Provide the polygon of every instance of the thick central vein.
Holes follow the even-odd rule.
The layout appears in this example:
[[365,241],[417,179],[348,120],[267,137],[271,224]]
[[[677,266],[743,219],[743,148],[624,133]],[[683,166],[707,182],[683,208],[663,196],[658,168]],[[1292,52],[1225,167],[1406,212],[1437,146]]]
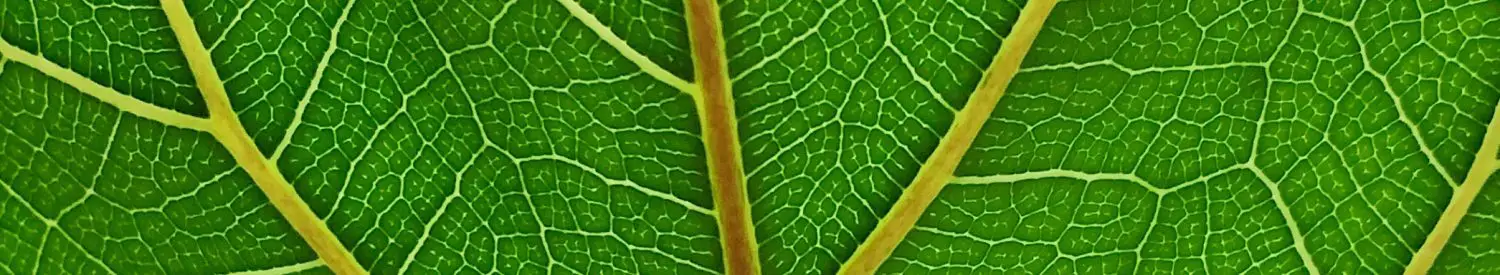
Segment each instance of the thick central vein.
[[733,103],[730,93],[730,84],[718,6],[715,0],[686,0],[686,15],[697,84],[697,93],[693,93],[702,130],[714,203],[727,274],[759,274],[760,269],[753,226],[750,220],[749,208]]
[[196,30],[194,23],[181,0],[162,0],[162,6],[193,73],[196,85],[202,94],[209,111],[209,131],[233,156],[238,164],[245,170],[274,206],[327,265],[333,271],[339,274],[362,274],[366,273],[348,250],[298,195],[295,190],[280,173],[275,164],[266,159],[246,132],[231,106],[223,85],[210,56]]
[[906,188],[896,203],[840,270],[840,274],[872,274],[891,253],[915,224],[920,216],[953,177],[953,173],[962,157],[976,138],[980,129],[987,120],[1012,79],[1019,69],[1021,62],[1033,43],[1049,13],[1056,4],[1055,0],[1029,1],[1022,10],[1010,36],[1004,42],[976,90],[972,93],[968,102],[956,115],[954,122],[937,147],[920,169],[913,183]]

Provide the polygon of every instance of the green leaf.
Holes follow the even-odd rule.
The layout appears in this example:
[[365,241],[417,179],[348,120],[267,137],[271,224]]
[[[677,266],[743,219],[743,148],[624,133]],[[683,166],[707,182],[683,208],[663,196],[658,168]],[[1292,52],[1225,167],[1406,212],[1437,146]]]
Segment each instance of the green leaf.
[[[1498,95],[1500,56],[1500,4],[1493,1],[1458,3],[1355,1],[1298,4],[1288,1],[1215,2],[1116,5],[1085,2],[1059,3],[1008,94],[959,169],[957,183],[939,197],[883,270],[892,272],[1171,273],[1343,274],[1400,272],[1422,244],[1474,159]],[[1494,230],[1481,230],[1495,198],[1481,195],[1457,234],[1479,234],[1453,240],[1434,270],[1481,274],[1498,268],[1481,260],[1498,247],[1482,239]]]
[[[1062,2],[1054,9],[1015,81],[947,187],[880,271],[896,273],[1396,273],[1412,261],[1471,169],[1484,140],[1500,94],[1500,1],[1311,2],[1282,1],[1151,1],[1138,3],[1086,0]],[[724,273],[724,267],[694,97],[681,89],[695,74],[681,0],[620,1],[574,0],[426,1],[250,1],[188,0],[186,4],[247,135],[365,268],[376,273]],[[0,3],[0,38],[19,51],[0,54],[0,221],[0,273],[129,273],[327,272],[322,263],[213,135],[169,115],[211,116],[181,49],[157,1],[23,0]],[[882,218],[939,143],[1016,19],[1021,1],[772,1],[734,0],[719,3],[761,269],[768,274],[834,273]],[[1480,192],[1437,259],[1433,272],[1495,273],[1497,190],[1492,184]],[[49,70],[27,55],[56,64]]]

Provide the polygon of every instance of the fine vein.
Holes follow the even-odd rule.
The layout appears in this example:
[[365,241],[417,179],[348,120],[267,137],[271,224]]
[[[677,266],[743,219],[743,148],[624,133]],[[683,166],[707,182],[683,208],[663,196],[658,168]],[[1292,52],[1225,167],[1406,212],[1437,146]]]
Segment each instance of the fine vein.
[[1453,194],[1452,198],[1437,223],[1431,231],[1420,249],[1414,254],[1410,263],[1405,270],[1405,274],[1426,274],[1451,237],[1453,232],[1459,224],[1463,217],[1467,215],[1469,208],[1485,183],[1496,170],[1500,168],[1500,161],[1496,157],[1500,150],[1500,104],[1497,104],[1480,147],[1463,182]]
[[693,96],[702,130],[710,179],[726,273],[736,275],[759,274],[760,270],[755,236],[750,217],[744,171],[729,78],[719,8],[715,0],[685,0],[687,25],[697,85],[696,92],[688,92]]
[[297,194],[295,190],[282,176],[274,163],[265,158],[244,129],[231,106],[222,82],[186,8],[181,0],[162,0],[162,7],[188,63],[209,110],[209,132],[230,152],[238,163],[266,195],[271,203],[320,257],[329,269],[339,274],[366,274],[364,270],[355,260],[350,252]]
[[98,99],[123,111],[170,126],[200,131],[207,131],[209,127],[208,119],[185,114],[148,103],[97,83],[75,72],[60,66],[39,55],[30,53],[16,47],[0,38],[0,55],[12,61],[32,67],[45,74],[67,84],[88,95]]
[[889,256],[941,190],[954,178],[953,173],[962,157],[977,136],[981,127],[989,117],[1010,82],[1019,69],[1020,64],[1057,0],[1028,1],[1021,11],[1009,37],[1005,40],[977,88],[971,95],[967,103],[957,114],[947,134],[941,139],[937,148],[920,169],[912,184],[907,187],[892,208],[839,271],[840,274],[872,274]]

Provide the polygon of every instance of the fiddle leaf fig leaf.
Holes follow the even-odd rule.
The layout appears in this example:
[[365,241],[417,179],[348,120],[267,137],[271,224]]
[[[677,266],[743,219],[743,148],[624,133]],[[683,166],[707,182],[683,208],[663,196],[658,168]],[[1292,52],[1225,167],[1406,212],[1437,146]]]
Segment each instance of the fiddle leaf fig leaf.
[[1500,272],[1496,187],[1482,188],[1499,165],[1500,131],[1493,120],[1500,97],[1500,1],[1063,1],[1056,4],[973,145],[948,153],[937,149],[1017,25],[1027,1],[496,0],[492,1],[15,0],[0,5],[0,220],[0,273],[61,274],[387,273],[618,274],[822,274],[838,272],[888,215],[931,156],[963,152],[955,173],[879,267],[878,273],[1287,273],[1328,274],[1421,271],[1468,274]]

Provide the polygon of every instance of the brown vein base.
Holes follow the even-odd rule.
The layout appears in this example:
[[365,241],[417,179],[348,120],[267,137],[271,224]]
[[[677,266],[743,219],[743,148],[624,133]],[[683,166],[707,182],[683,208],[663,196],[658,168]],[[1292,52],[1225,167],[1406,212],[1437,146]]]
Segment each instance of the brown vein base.
[[839,274],[872,274],[890,255],[942,189],[953,177],[953,172],[983,125],[995,108],[999,99],[1019,69],[1020,64],[1033,42],[1047,16],[1055,5],[1057,0],[1035,0],[1027,3],[1020,13],[1019,17],[1010,34],[1005,40],[985,75],[964,108],[958,112],[948,132],[941,140],[937,148],[920,169],[912,184],[907,187],[893,207],[877,225],[875,229],[841,268]]
[[726,274],[759,274],[759,263],[756,250],[756,241],[750,218],[733,102],[730,91],[718,6],[713,0],[686,0],[686,15],[698,89],[695,99],[705,145],[725,267]]

